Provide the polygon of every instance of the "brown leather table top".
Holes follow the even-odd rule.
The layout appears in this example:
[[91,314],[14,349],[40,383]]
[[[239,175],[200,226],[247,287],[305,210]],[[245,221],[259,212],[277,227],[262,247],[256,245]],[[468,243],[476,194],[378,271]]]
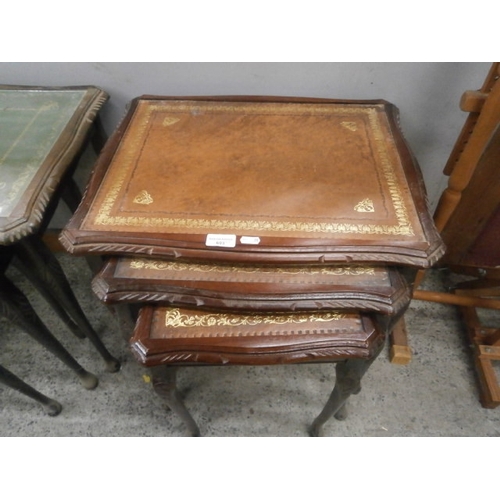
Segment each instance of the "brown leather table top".
[[352,313],[327,312],[282,314],[243,314],[215,313],[186,309],[144,306],[141,310],[131,342],[132,351],[137,359],[146,366],[166,364],[183,364],[187,365],[206,364],[276,364],[310,362],[332,362],[352,357],[369,359],[380,349],[385,337],[368,316]]
[[397,110],[385,101],[338,101],[274,98],[174,98],[154,97],[136,98],[121,125],[109,142],[99,160],[83,204],[63,233],[62,242],[70,252],[79,253],[156,255],[169,258],[274,263],[377,262],[429,266],[442,255],[442,244],[429,216],[420,172],[397,126]]

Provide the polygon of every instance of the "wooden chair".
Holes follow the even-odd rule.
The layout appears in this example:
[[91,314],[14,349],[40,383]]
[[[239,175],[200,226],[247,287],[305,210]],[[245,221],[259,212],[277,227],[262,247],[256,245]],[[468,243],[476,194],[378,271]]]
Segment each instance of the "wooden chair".
[[[500,389],[493,364],[500,360],[500,328],[486,328],[481,322],[477,309],[500,309],[500,184],[500,63],[493,63],[481,90],[464,92],[461,102],[461,109],[469,114],[445,168],[444,173],[449,176],[449,182],[439,201],[434,217],[435,223],[447,247],[447,252],[439,264],[450,269],[454,274],[468,276],[447,293],[418,289],[425,273],[420,271],[415,282],[414,299],[459,306],[472,347],[475,365],[480,383],[481,403],[485,408],[496,408],[500,403]],[[405,326],[400,323],[399,330]]]

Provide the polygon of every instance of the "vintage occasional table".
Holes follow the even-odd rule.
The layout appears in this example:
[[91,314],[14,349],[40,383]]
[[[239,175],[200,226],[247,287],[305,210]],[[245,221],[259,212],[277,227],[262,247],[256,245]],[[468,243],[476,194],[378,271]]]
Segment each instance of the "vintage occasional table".
[[[95,87],[34,87],[1,85],[0,90],[0,295],[1,313],[45,346],[76,373],[86,388],[94,388],[97,384],[97,378],[82,368],[79,364],[44,325],[24,295],[4,274],[11,261],[26,275],[73,333],[82,338],[87,337],[103,358],[109,371],[118,371],[120,364],[108,351],[86,318],[75,297],[58,261],[41,238],[61,198],[74,211],[80,200],[79,191],[72,177],[82,154],[91,141],[98,151],[104,142],[99,126],[98,113],[108,97],[104,91]],[[53,414],[60,412],[60,405],[42,395],[19,379],[10,371],[3,369],[0,377],[1,381],[39,401]]]
[[361,377],[379,353],[388,332],[410,303],[409,287],[417,270],[431,266],[443,255],[443,245],[429,214],[421,173],[399,129],[396,107],[384,101],[360,101],[267,97],[178,97],[144,96],[133,101],[124,120],[108,142],[100,156],[81,205],[61,235],[61,242],[70,253],[108,255],[108,261],[92,284],[99,297],[110,304],[129,304],[140,311],[130,347],[140,362],[152,368],[155,387],[186,424],[192,436],[200,432],[175,389],[175,370],[178,366],[212,364],[273,364],[314,362],[337,362],[337,383],[327,404],[309,430],[315,436],[331,415],[341,418],[349,395],[359,390]]

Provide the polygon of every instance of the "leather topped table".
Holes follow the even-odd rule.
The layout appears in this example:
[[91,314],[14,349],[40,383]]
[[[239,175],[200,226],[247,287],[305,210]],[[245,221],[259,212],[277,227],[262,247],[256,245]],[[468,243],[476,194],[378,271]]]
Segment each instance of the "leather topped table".
[[314,362],[337,363],[337,383],[326,405],[309,430],[315,436],[331,414],[342,419],[347,398],[360,389],[360,379],[379,353],[386,335],[410,303],[409,285],[418,268],[432,266],[445,252],[428,210],[423,180],[416,162],[399,129],[396,107],[384,101],[354,101],[269,97],[181,97],[143,96],[133,101],[123,121],[108,142],[98,160],[82,203],[60,237],[63,245],[70,253],[108,255],[107,263],[93,281],[93,290],[107,304],[128,304],[140,310],[130,346],[139,361],[153,370],[153,386],[185,423],[192,436],[200,432],[176,390],[175,373],[177,366],[205,364],[272,364]]
[[274,312],[315,311],[341,309],[360,310],[395,316],[408,305],[410,294],[409,286],[401,274],[392,268],[381,266],[288,266],[284,267],[224,264],[196,264],[155,259],[127,258],[110,258],[101,271],[93,280],[92,287],[96,295],[107,304],[132,303],[147,303],[155,305],[172,305],[180,307],[200,307],[212,310]]
[[131,344],[132,352],[139,362],[150,368],[153,376],[153,387],[158,394],[166,399],[167,404],[182,420],[191,436],[200,436],[200,429],[184,404],[176,388],[176,371],[179,366],[281,365],[325,362],[336,363],[336,379],[334,388],[325,406],[309,428],[310,436],[320,436],[325,422],[333,415],[340,420],[346,417],[345,404],[350,395],[360,392],[362,377],[379,354],[384,344],[385,331],[367,315],[336,311],[309,313],[238,314],[230,313],[214,313],[190,309],[145,306],[141,309]]
[[170,259],[292,264],[357,263],[373,262],[428,267],[443,254],[443,246],[429,215],[422,176],[397,126],[397,112],[394,106],[384,101],[340,101],[280,98],[174,98],[145,96],[134,100],[122,124],[111,138],[99,160],[84,201],[62,235],[61,242],[70,253],[84,253],[161,256]]

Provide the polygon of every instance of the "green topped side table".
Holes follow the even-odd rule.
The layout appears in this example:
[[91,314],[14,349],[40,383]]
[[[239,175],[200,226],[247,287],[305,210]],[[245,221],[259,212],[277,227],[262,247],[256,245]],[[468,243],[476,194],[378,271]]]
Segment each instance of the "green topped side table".
[[[30,305],[28,300],[4,274],[11,261],[25,274],[74,334],[81,338],[87,337],[105,361],[107,370],[113,372],[120,368],[120,363],[108,351],[85,316],[58,261],[41,238],[61,198],[73,212],[80,201],[79,189],[73,179],[73,174],[84,151],[91,141],[97,152],[105,141],[97,114],[109,96],[97,87],[33,87],[0,85],[0,308],[0,313],[44,345],[79,376],[84,386],[90,389],[97,386],[97,378],[81,367],[44,325]],[[0,371],[0,380],[44,404],[38,393],[4,369]],[[48,409],[49,414],[58,414],[61,408],[51,403]]]

